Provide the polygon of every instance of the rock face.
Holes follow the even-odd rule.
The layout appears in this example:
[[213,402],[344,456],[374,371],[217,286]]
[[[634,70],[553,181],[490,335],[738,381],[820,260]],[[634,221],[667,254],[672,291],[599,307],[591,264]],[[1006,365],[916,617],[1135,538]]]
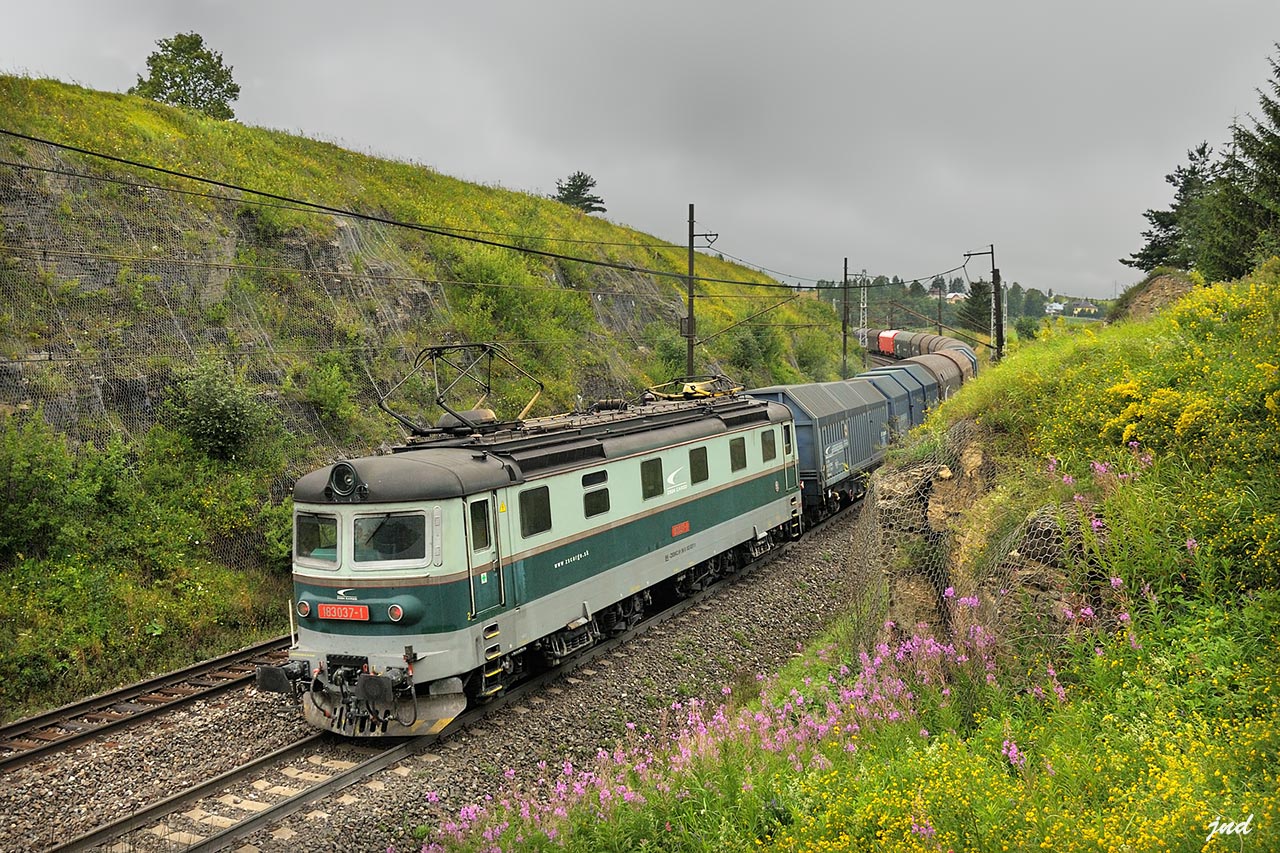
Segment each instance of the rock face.
[[998,471],[981,430],[971,422],[954,425],[930,457],[880,469],[872,479],[867,501],[854,533],[848,563],[851,574],[859,580],[857,603],[877,640],[888,641],[920,629],[941,636],[950,631],[951,612],[957,599],[977,600],[978,615],[989,626],[1010,618],[1061,621],[1068,575],[1088,562],[1078,507],[1051,503],[1020,519],[1013,519],[992,495]]
[[1162,275],[1151,279],[1141,291],[1129,300],[1125,313],[1127,319],[1138,320],[1147,318],[1187,295],[1195,286],[1191,280],[1179,276]]

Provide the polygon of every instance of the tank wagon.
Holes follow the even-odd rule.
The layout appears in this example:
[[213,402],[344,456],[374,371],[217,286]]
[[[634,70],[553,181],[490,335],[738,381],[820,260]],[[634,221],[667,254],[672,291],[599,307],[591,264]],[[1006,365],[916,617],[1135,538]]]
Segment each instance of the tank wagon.
[[294,489],[293,597],[289,611],[295,640],[285,664],[258,668],[258,688],[293,695],[310,724],[351,737],[437,733],[471,703],[495,698],[531,670],[554,664],[638,622],[657,596],[685,596],[765,553],[864,492],[866,479],[895,438],[923,421],[927,409],[977,372],[971,349],[950,339],[871,330],[868,342],[880,352],[929,348],[846,381],[770,387],[747,392],[723,379],[677,384],[674,393],[646,393],[638,405],[604,400],[590,411],[529,420],[500,421],[488,409],[447,410],[434,427],[423,428],[385,408],[411,430],[411,439],[388,453],[337,462],[301,477]]

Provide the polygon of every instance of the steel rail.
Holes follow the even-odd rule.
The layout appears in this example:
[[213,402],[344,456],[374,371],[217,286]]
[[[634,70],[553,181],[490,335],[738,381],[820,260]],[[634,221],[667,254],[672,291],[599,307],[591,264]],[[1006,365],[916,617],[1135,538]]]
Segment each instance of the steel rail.
[[[94,738],[107,731],[121,729],[199,699],[215,695],[248,682],[255,676],[252,668],[237,673],[234,669],[288,647],[290,637],[282,636],[237,650],[226,655],[144,680],[5,725],[0,730],[0,771],[12,769],[51,752],[62,750]],[[189,683],[199,689],[182,688]]]
[[82,834],[57,846],[48,849],[46,853],[72,853],[89,850],[109,842],[127,833],[175,812],[182,807],[219,791],[231,784],[254,774],[262,768],[290,758],[301,753],[328,736],[326,732],[316,732],[300,740],[160,801],[134,812],[122,819]]

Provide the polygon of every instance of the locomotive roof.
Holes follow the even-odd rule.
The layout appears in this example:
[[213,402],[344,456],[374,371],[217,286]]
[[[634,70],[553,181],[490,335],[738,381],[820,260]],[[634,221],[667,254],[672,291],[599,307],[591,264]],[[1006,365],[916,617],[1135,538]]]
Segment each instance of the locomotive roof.
[[335,465],[350,465],[366,488],[360,502],[379,503],[440,499],[476,493],[523,482],[536,475],[580,467],[727,432],[746,425],[790,421],[790,412],[782,404],[745,397],[734,397],[685,402],[662,402],[623,411],[565,415],[539,419],[489,432],[462,436],[440,435],[419,439],[388,454],[349,460],[311,472],[298,480],[293,491],[296,501],[311,503],[335,502],[329,483]]

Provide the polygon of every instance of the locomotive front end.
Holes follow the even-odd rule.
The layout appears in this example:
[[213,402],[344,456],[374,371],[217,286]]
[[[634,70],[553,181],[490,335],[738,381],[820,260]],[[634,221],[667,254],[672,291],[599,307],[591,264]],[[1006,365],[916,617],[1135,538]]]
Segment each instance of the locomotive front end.
[[[470,453],[464,463],[447,450],[443,456],[410,452],[341,462],[300,479],[295,489],[293,571],[295,593],[289,609],[295,640],[285,665],[258,667],[258,689],[292,695],[311,725],[347,736],[400,736],[437,733],[467,707],[463,677],[473,665],[462,652],[470,629],[469,564],[462,534],[465,487],[455,468],[466,463],[485,469]],[[500,467],[491,464],[491,479],[506,476]]]

